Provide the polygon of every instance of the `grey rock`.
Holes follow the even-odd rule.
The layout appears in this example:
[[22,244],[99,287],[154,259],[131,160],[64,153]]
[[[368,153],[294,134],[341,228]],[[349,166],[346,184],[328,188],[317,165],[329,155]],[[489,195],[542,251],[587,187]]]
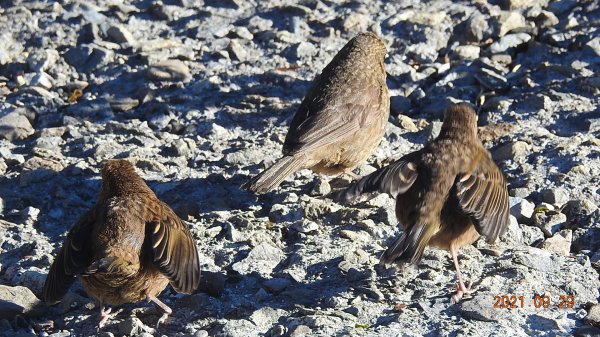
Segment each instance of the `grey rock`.
[[538,95],[540,94],[531,96],[525,100],[524,104],[530,105],[533,109],[540,110],[544,109],[549,110],[550,106],[552,103],[552,101],[548,96],[544,95]]
[[521,187],[519,188],[510,189],[509,191],[509,195],[514,197],[525,198],[526,198],[530,196],[532,191],[529,188],[525,187]]
[[139,106],[140,102],[139,100],[133,98],[125,97],[122,97],[118,98],[110,98],[109,101],[110,108],[114,111],[119,112],[125,112],[130,110],[138,106]]
[[[10,280],[13,284],[17,284],[22,285],[28,288],[33,292],[37,293],[41,293],[47,275],[46,271],[41,269],[37,267],[29,267],[28,269],[23,271],[22,269],[18,272],[14,272],[12,279]],[[7,272],[12,274],[10,269],[8,269]]]
[[12,319],[15,315],[36,316],[43,313],[46,309],[45,305],[33,294],[31,290],[22,286],[9,287],[11,286],[0,285],[0,319],[5,318]]
[[4,50],[0,49],[0,65],[4,65],[9,63],[11,59],[9,54]]
[[361,309],[359,307],[355,306],[351,306],[343,310],[345,312],[358,317],[359,313],[360,315]]
[[75,47],[70,48],[63,56],[66,62],[76,68],[78,71],[83,73],[92,71],[104,66],[113,61],[114,57],[114,52],[111,50],[97,46],[91,45],[80,45]]
[[192,77],[189,69],[187,65],[179,60],[175,60],[172,59],[168,60],[161,61],[148,67],[146,71],[146,76],[151,80],[156,81],[179,82],[188,82]]
[[579,199],[575,200],[571,200],[567,202],[563,208],[563,211],[567,217],[569,221],[576,220],[580,218],[585,217],[597,210],[598,206],[591,201],[587,199]]
[[180,138],[173,141],[169,147],[173,152],[176,156],[189,157],[195,152],[197,147],[195,142],[191,139],[187,138]]
[[489,28],[487,17],[480,12],[476,10],[471,15],[467,20],[465,34],[464,33],[465,42],[479,42],[484,39],[488,32]]
[[244,149],[226,154],[224,160],[228,163],[234,165],[240,166],[244,166],[252,164],[261,161],[264,156],[264,152],[262,150],[255,147]]
[[558,271],[560,268],[560,263],[555,256],[551,253],[545,250],[537,248],[529,247],[525,250],[516,251],[513,260],[516,264],[519,264],[529,268],[532,268],[539,271],[547,273],[552,273]]
[[46,49],[44,50],[34,50],[27,58],[27,62],[31,70],[36,73],[42,72],[47,70],[54,66],[57,61],[60,57],[58,51],[53,49]]
[[[397,122],[400,127],[408,131],[409,132],[417,132],[420,130],[419,129],[410,117],[400,114],[397,117]],[[366,174],[369,174],[373,172],[370,172]],[[398,97],[400,96],[395,96]],[[410,102],[409,105],[410,107]]]
[[304,211],[300,208],[291,208],[290,206],[281,204],[274,204],[271,208],[269,215],[269,220],[275,223],[286,221],[301,221],[304,217]]
[[578,4],[578,1],[574,0],[561,0],[559,1],[553,1],[549,4],[548,9],[549,10],[558,16],[559,15],[571,10]]
[[524,241],[523,235],[523,231],[520,226],[516,218],[512,215],[510,215],[509,218],[510,221],[507,230],[504,235],[500,239],[501,241],[509,244],[516,245],[522,244]]
[[251,40],[255,37],[254,36],[248,29],[248,28],[242,26],[240,27],[236,27],[230,32],[236,37],[238,37],[247,40]]
[[572,237],[572,230],[563,230],[558,233],[552,237],[545,240],[540,248],[566,256],[569,256],[571,247]]
[[0,139],[5,139],[10,141],[19,140],[23,140],[27,138],[33,134],[35,130],[33,128],[28,118],[19,112],[14,111],[9,113],[4,116],[0,117]]
[[313,196],[323,196],[329,194],[332,190],[330,185],[329,182],[324,179],[319,179],[312,189],[311,188],[310,195]]
[[261,302],[267,300],[270,296],[264,288],[260,288],[254,295],[254,297],[257,301]]
[[290,47],[287,53],[288,57],[293,61],[297,61],[302,60],[309,59],[316,55],[318,51],[316,47],[310,42],[303,41],[294,45]]
[[530,246],[535,244],[536,245],[541,242],[545,239],[545,235],[541,229],[537,227],[531,226],[521,226],[521,229],[523,233],[523,244]]
[[20,211],[20,215],[23,216],[25,224],[31,226],[35,225],[38,222],[39,218],[40,211],[39,209],[32,206],[29,206],[24,208],[24,209]]
[[493,156],[495,160],[501,161],[506,160],[516,160],[525,157],[530,151],[530,145],[523,141],[515,141],[504,145],[498,148],[493,152]]
[[531,40],[531,36],[526,33],[516,33],[512,34],[508,34],[504,36],[499,40],[493,43],[490,47],[490,51],[493,53],[502,53],[507,51],[508,49],[517,47],[526,43]]
[[500,25],[498,35],[502,37],[512,30],[518,28],[527,27],[527,22],[524,16],[518,11],[511,11],[509,12],[503,12],[500,16],[498,21]]
[[508,80],[502,75],[497,72],[487,68],[480,68],[474,76],[478,83],[485,88],[491,90],[505,90],[508,86]]
[[312,330],[309,326],[301,324],[294,327],[295,328],[290,328],[290,337],[298,337],[311,336],[312,334]]
[[506,9],[512,10],[535,6],[539,6],[543,7],[547,6],[548,2],[548,0],[535,1],[525,0],[507,0],[506,2],[505,0]]
[[23,164],[25,161],[24,155],[12,153],[8,148],[4,147],[0,147],[0,157],[2,157],[7,165],[17,164],[18,165]]
[[250,32],[256,34],[256,32],[267,31],[273,26],[273,21],[262,17],[258,15],[254,15],[249,19],[247,28],[248,28]]
[[427,136],[427,140],[430,141],[436,138],[439,134],[441,130],[441,127],[443,123],[440,121],[432,121],[427,127],[425,133],[426,131]]
[[534,214],[533,219],[534,225],[541,229],[546,237],[552,237],[556,233],[563,227],[564,227],[567,220],[567,216],[562,213],[554,212],[550,212],[547,214],[540,212]]
[[535,210],[535,205],[525,199],[520,198],[516,197],[509,197],[510,209],[510,214],[515,217],[519,221],[531,219],[532,216]]
[[551,11],[542,10],[540,14],[537,16],[535,20],[537,24],[540,28],[547,28],[555,26],[560,22],[559,20],[554,13],[550,12]]
[[586,125],[587,131],[591,132],[595,132],[600,131],[600,118],[593,118],[591,119],[587,119],[585,123]]
[[54,80],[47,74],[43,72],[41,72],[34,75],[30,82],[30,85],[34,86],[38,86],[43,88],[46,89],[52,89]]
[[209,332],[205,330],[198,330],[194,333],[193,337],[207,337],[209,336]]
[[319,228],[319,225],[313,221],[302,219],[301,221],[295,222],[290,226],[290,228],[298,232],[306,234],[317,232]]
[[233,264],[232,269],[242,274],[248,274],[252,272],[258,272],[261,276],[266,277],[270,275],[275,267],[286,257],[282,250],[267,243],[263,242],[252,249],[246,258]]
[[131,45],[135,45],[136,41],[131,32],[121,25],[115,25],[108,28],[107,33],[112,40],[117,43],[125,43]]
[[230,54],[234,56],[237,60],[241,62],[245,62],[248,58],[248,53],[246,52],[246,48],[240,44],[237,40],[233,39],[232,39],[229,44],[227,49]]
[[370,241],[370,235],[367,233],[363,231],[341,230],[340,231],[340,237],[345,238],[358,243],[362,243]]
[[280,324],[278,324],[274,326],[267,332],[267,336],[272,337],[278,337],[283,336],[285,335],[287,331],[286,327]]
[[169,113],[166,113],[162,111],[157,111],[147,116],[147,121],[149,126],[154,129],[159,130],[165,130],[169,125],[174,117]]
[[345,31],[349,31],[362,32],[367,31],[368,28],[371,22],[370,16],[360,13],[352,12],[351,14],[346,16],[343,21],[342,26]]
[[454,51],[459,58],[465,60],[474,60],[479,58],[480,54],[480,49],[482,49],[478,46],[472,45],[460,45],[462,46],[457,46],[454,50]]
[[257,336],[261,332],[259,327],[255,323],[250,321],[246,319],[227,319],[219,335],[224,336],[228,336],[232,337],[237,336]]
[[600,229],[596,227],[589,228],[574,228],[573,231],[572,249],[574,252],[578,252],[586,250],[593,251],[597,250],[600,245]]
[[600,328],[595,327],[590,325],[585,325],[576,328],[571,331],[572,335],[576,337],[595,337],[600,336]]
[[596,326],[600,325],[600,304],[593,304],[588,310],[587,314],[585,318],[585,323],[587,324],[596,325]]
[[380,224],[376,224],[373,220],[369,219],[365,219],[357,223],[357,226],[368,233],[373,237],[377,239],[384,239],[391,236],[394,230],[387,226],[383,226]]
[[338,265],[339,269],[346,273],[352,268],[356,269],[360,269],[360,265],[368,263],[370,259],[370,254],[365,251],[361,249],[357,249],[355,250],[349,251],[344,254],[342,261]]
[[274,278],[264,281],[263,285],[269,292],[277,294],[281,292],[290,285],[291,285],[291,281],[289,279],[285,278]]
[[118,336],[137,336],[145,333],[154,334],[154,329],[146,326],[143,322],[136,317],[129,317],[115,324],[115,328]]
[[305,195],[301,197],[302,204],[304,208],[304,213],[307,218],[316,221],[322,221],[323,217],[332,215],[336,213],[341,207],[341,206],[329,200],[325,199],[323,200],[310,197],[310,196]]
[[595,54],[599,56],[600,56],[600,37],[595,37],[588,42],[586,43],[586,47]]

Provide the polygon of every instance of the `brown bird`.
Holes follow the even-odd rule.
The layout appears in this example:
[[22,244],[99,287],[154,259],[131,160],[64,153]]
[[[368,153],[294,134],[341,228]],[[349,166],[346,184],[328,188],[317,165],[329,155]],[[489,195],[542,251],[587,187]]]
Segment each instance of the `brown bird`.
[[386,250],[381,259],[384,264],[419,263],[426,246],[433,246],[450,251],[458,279],[457,292],[452,298],[454,303],[458,302],[465,293],[472,293],[471,285],[465,287],[456,255],[460,247],[475,242],[481,234],[491,242],[503,234],[509,224],[509,209],[508,196],[505,178],[477,136],[477,115],[473,109],[465,105],[455,105],[446,110],[442,127],[439,136],[420,150],[406,155],[390,165],[382,168],[363,178],[346,189],[341,196],[347,200],[352,200],[362,193],[377,191],[389,193],[396,197],[396,215],[404,230],[401,236]]
[[301,169],[308,168],[321,175],[331,176],[345,173],[354,176],[351,170],[367,159],[373,150],[381,141],[389,115],[390,99],[386,81],[386,74],[383,63],[386,52],[385,44],[375,33],[362,33],[350,40],[325,68],[301,104],[292,121],[283,146],[283,156],[269,168],[246,183],[243,187],[260,194],[265,193],[275,188],[288,176]]
[[102,189],[96,204],[78,219],[69,232],[60,251],[50,269],[43,289],[43,299],[49,303],[57,303],[64,295],[78,276],[86,291],[100,302],[100,328],[108,321],[110,310],[104,310],[104,304],[115,305],[146,300],[156,303],[164,313],[157,324],[164,322],[172,310],[156,297],[170,283],[176,291],[190,294],[198,287],[200,276],[200,268],[197,247],[187,227],[169,206],[159,200],[153,192],[136,173],[132,164],[124,160],[109,160],[102,169]]

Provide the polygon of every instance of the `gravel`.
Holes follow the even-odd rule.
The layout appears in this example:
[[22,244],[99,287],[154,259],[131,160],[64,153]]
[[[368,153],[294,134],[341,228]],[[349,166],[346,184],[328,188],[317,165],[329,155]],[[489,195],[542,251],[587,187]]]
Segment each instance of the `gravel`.
[[[9,336],[38,335],[298,336],[491,335],[584,336],[598,334],[600,248],[600,98],[600,8],[595,1],[362,1],[203,1],[73,1],[46,2],[18,0],[0,3],[0,284],[1,334]],[[453,103],[466,101],[477,105],[482,139],[507,178],[511,202],[510,230],[494,245],[481,241],[460,250],[461,267],[478,291],[455,306],[449,302],[455,275],[447,252],[428,247],[419,266],[407,266],[395,274],[377,265],[380,254],[399,232],[392,199],[384,194],[352,205],[339,205],[328,196],[349,183],[343,176],[324,183],[308,171],[300,171],[273,192],[258,198],[238,187],[278,157],[290,121],[315,77],[349,38],[365,29],[380,33],[389,48],[385,64],[392,112],[383,141],[357,173],[362,176],[417,148],[439,133],[443,109]],[[173,308],[173,315],[155,331],[159,311],[147,303],[125,304],[103,330],[97,332],[98,309],[77,282],[59,305],[38,305],[46,273],[72,223],[94,203],[100,188],[99,171],[103,159],[128,157],[153,190],[187,222],[198,244],[205,277],[201,289],[191,296],[164,291],[159,298]],[[494,296],[524,296],[524,307],[494,308]],[[553,306],[536,308],[533,299],[547,295]],[[573,295],[573,307],[558,308],[560,300]]]

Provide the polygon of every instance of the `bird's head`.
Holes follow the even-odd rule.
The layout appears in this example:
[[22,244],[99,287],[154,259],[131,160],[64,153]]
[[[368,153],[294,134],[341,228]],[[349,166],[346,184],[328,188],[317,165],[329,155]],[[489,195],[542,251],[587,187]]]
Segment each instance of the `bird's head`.
[[105,161],[101,171],[102,177],[102,192],[107,196],[129,194],[138,191],[138,190],[147,188],[148,187],[135,171],[135,169],[132,163],[126,160],[120,159],[113,159]]
[[477,124],[478,118],[477,114],[473,108],[466,104],[457,104],[447,108],[444,112],[444,118],[442,128],[440,133],[448,134],[449,133],[459,133],[462,135],[470,135],[477,138]]
[[384,41],[376,34],[372,32],[365,32],[359,34],[349,41],[348,46],[350,47],[362,49],[382,59],[386,56],[387,50]]

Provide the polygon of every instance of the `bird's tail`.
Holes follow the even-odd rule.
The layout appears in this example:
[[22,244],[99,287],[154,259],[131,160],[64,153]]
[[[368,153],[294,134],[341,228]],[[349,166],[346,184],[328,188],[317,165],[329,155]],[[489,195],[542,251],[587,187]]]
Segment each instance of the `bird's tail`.
[[301,168],[305,159],[300,156],[284,156],[275,162],[272,166],[256,176],[242,186],[244,188],[259,194],[267,193],[276,187],[285,179],[290,175]]
[[381,256],[380,263],[387,265],[395,263],[399,264],[406,263],[417,263],[421,260],[424,250],[435,231],[431,225],[419,224],[407,229],[402,234]]
[[53,304],[61,300],[67,292],[70,287],[76,279],[75,275],[67,274],[65,271],[65,266],[64,262],[65,256],[65,248],[63,247],[60,251],[51,267],[46,279],[43,290],[43,294],[42,297],[45,302],[49,304]]

